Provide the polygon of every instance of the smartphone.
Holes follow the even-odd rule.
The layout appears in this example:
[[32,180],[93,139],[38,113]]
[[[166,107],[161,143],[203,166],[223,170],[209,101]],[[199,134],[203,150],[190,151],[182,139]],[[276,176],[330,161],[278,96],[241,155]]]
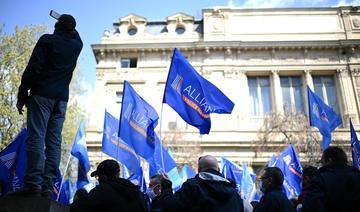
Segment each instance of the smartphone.
[[53,10],[50,11],[50,16],[57,20],[59,19],[61,15]]

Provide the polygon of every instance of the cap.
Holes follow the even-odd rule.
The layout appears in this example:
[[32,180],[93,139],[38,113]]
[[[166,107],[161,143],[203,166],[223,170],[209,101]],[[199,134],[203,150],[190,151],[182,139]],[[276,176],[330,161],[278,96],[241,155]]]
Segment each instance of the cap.
[[58,22],[58,23],[66,29],[69,30],[74,30],[76,26],[76,22],[74,17],[68,14],[63,14],[59,17]]
[[95,171],[91,173],[91,177],[102,175],[108,176],[111,175],[115,174],[120,172],[120,168],[118,162],[114,160],[108,159],[109,160],[105,160],[100,163]]

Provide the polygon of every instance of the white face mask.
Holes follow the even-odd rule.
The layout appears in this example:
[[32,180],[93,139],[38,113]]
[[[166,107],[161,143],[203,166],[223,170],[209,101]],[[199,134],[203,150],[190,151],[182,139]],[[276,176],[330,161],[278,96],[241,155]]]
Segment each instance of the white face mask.
[[146,191],[146,193],[150,199],[152,199],[156,197],[157,195],[156,193],[155,195],[154,189],[152,186],[150,189],[149,187]]

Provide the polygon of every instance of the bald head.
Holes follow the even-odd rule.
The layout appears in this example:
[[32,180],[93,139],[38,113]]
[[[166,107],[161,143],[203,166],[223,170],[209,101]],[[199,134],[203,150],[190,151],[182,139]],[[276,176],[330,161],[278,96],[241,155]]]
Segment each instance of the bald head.
[[200,172],[204,171],[208,169],[212,169],[218,171],[219,171],[218,163],[217,159],[213,156],[209,155],[207,155],[199,158],[198,165],[198,172]]

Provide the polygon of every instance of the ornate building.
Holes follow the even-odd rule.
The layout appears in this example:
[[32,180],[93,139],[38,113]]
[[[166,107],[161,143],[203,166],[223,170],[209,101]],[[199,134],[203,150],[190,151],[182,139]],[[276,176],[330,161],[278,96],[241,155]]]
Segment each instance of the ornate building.
[[[197,129],[188,125],[168,106],[164,105],[162,120],[162,135],[176,131],[181,135],[180,139],[191,145],[199,141],[201,154],[212,154],[219,157],[224,156],[236,162],[246,162],[256,166],[266,164],[273,152],[270,148],[255,154],[254,150],[259,140],[259,131],[266,116],[271,113],[284,114],[290,108],[308,114],[307,103],[306,85],[310,86],[316,93],[342,117],[343,125],[333,133],[333,140],[349,146],[349,130],[348,117],[353,120],[355,128],[359,129],[360,67],[360,13],[356,7],[341,7],[337,8],[302,8],[256,9],[218,8],[202,9],[202,20],[196,20],[191,16],[180,12],[168,17],[163,21],[149,21],[143,17],[133,14],[121,18],[113,24],[114,29],[104,32],[101,43],[92,45],[97,64],[96,68],[95,103],[93,107],[88,128],[86,133],[89,152],[92,161],[98,161],[102,158],[101,147],[103,121],[105,108],[119,118],[122,96],[123,80],[128,80],[143,98],[155,107],[160,116],[162,97],[174,47],[179,48],[196,70],[218,87],[236,104],[231,115],[212,114],[212,125],[210,134],[200,136]],[[172,147],[171,141],[167,144]]]

